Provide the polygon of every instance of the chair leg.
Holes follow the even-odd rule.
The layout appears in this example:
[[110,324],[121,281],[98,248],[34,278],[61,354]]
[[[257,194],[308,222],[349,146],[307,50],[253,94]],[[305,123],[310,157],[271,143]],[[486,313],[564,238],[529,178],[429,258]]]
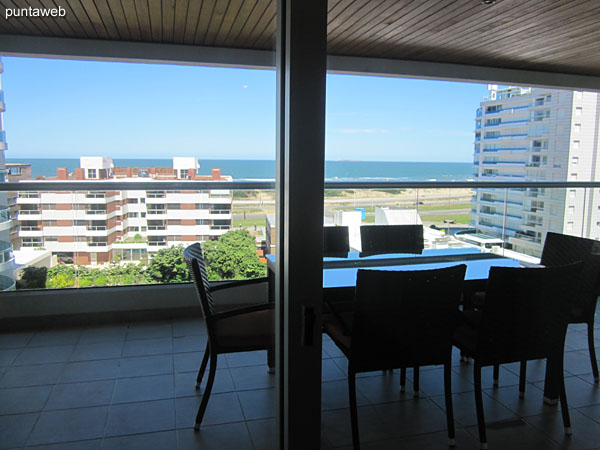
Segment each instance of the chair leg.
[[206,347],[206,348],[197,377],[195,388],[198,390],[200,387],[203,377],[208,361],[210,354],[210,347],[208,341]]
[[401,367],[400,380],[400,390],[401,392],[405,392],[406,380],[406,374],[407,370],[404,366],[402,369]]
[[594,323],[592,322],[587,324],[588,334],[588,345],[594,380],[597,384],[600,380],[599,373],[596,355],[595,349],[594,338]]
[[493,387],[496,388],[499,386],[499,378],[500,366],[499,364],[495,364],[493,367]]
[[524,398],[525,394],[526,383],[526,379],[527,361],[525,360],[520,362],[519,386],[519,396],[520,398]]
[[481,366],[476,362],[474,365],[474,390],[476,407],[478,427],[480,440],[480,448],[483,450],[487,449],[487,440],[485,422],[484,412],[483,405],[481,383]]
[[199,428],[203,419],[204,414],[206,410],[212,389],[216,372],[217,364],[217,354],[210,354],[210,366],[208,378],[207,383],[196,418],[194,428],[197,432]]
[[449,444],[450,447],[455,447],[455,428],[454,423],[453,404],[452,400],[451,377],[451,362],[449,362],[444,365],[444,381],[445,403],[447,420],[447,424]]
[[356,392],[355,373],[352,371],[348,371],[348,380],[349,396],[351,419],[353,450],[360,450],[360,444],[358,426]]
[[415,366],[413,369],[413,384],[414,396],[417,397],[419,396],[420,387],[419,372],[419,366]]
[[570,418],[566,394],[566,390],[564,380],[564,374],[563,359],[561,356],[560,361],[560,375],[559,373],[560,381],[560,401],[562,417],[566,435],[569,436],[572,434]]

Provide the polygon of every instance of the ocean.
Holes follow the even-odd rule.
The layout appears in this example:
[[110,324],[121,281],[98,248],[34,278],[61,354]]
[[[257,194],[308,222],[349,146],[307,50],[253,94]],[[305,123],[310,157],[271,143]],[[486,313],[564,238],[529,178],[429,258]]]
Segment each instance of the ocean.
[[[326,181],[464,181],[472,178],[472,163],[412,162],[345,161],[326,161],[325,174]],[[230,175],[235,180],[241,181],[258,180],[275,180],[275,160],[254,160],[200,159],[200,174],[209,175],[212,168],[220,168],[223,175]],[[70,173],[79,166],[79,159],[73,158],[54,159],[50,158],[7,158],[6,162],[23,163],[31,163],[33,176],[56,176],[56,167],[66,167]],[[114,159],[114,165],[118,167],[172,167],[172,159]]]

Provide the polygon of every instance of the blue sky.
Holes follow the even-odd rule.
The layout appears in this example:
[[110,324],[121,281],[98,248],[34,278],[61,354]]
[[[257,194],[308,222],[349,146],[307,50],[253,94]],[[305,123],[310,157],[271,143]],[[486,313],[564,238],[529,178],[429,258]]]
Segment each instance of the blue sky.
[[[104,155],[116,158],[169,158],[173,156],[195,156],[201,159],[275,159],[275,71],[181,66],[13,58],[3,58],[2,87],[5,93],[4,127],[9,145],[8,158],[39,157],[78,157],[82,155]],[[475,111],[487,91],[487,85],[410,79],[340,75],[327,75],[326,160],[420,161],[472,162]]]

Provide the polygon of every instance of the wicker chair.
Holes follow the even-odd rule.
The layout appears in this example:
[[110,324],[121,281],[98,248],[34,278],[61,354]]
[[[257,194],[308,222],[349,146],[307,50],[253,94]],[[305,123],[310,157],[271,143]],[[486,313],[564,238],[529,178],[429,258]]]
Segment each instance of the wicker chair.
[[399,368],[443,364],[449,444],[454,445],[455,436],[451,392],[451,364],[452,336],[455,329],[466,266],[461,265],[443,269],[419,271],[394,271],[358,270],[353,320],[350,333],[345,333],[344,327],[334,321],[324,323],[324,330],[348,358],[348,376],[353,446],[354,450],[360,449],[356,397],[355,379],[356,373]]
[[556,363],[557,371],[556,375],[560,385],[560,398],[565,432],[569,435],[571,431],[563,374],[562,360],[567,324],[569,305],[564,300],[565,295],[575,286],[578,274],[583,266],[581,262],[567,266],[550,268],[509,268],[495,267],[491,268],[486,292],[485,303],[478,327],[466,322],[457,328],[454,338],[454,344],[464,353],[474,359],[474,389],[480,439],[482,449],[487,448],[487,441],[481,389],[481,368],[485,366],[539,359],[553,359]]
[[217,366],[217,358],[218,354],[263,350],[268,350],[269,368],[275,367],[272,360],[274,353],[274,303],[267,303],[221,312],[216,312],[211,292],[220,289],[249,284],[264,282],[267,279],[242,280],[215,287],[211,287],[208,281],[201,245],[197,243],[187,247],[184,251],[184,258],[188,266],[195,284],[206,323],[208,334],[208,341],[197,378],[196,389],[199,389],[206,368],[210,359],[210,367],[206,386],[196,418],[194,427],[197,431],[201,424],[211,393]]

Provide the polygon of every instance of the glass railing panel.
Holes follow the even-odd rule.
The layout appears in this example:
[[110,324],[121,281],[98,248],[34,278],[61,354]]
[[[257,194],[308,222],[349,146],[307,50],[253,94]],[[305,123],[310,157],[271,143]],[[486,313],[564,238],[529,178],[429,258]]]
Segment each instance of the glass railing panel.
[[[235,191],[219,189],[213,196],[210,190],[182,190],[166,191],[128,191],[115,189],[108,191],[27,191],[8,193],[13,201],[10,207],[0,208],[0,217],[11,218],[6,234],[8,245],[14,245],[19,258],[20,269],[16,275],[18,289],[71,288],[189,282],[191,278],[182,256],[184,247],[200,242],[204,250],[210,280],[246,279],[266,276],[266,255],[275,250],[275,197],[273,191]],[[10,259],[4,253],[0,242],[0,266]]]

